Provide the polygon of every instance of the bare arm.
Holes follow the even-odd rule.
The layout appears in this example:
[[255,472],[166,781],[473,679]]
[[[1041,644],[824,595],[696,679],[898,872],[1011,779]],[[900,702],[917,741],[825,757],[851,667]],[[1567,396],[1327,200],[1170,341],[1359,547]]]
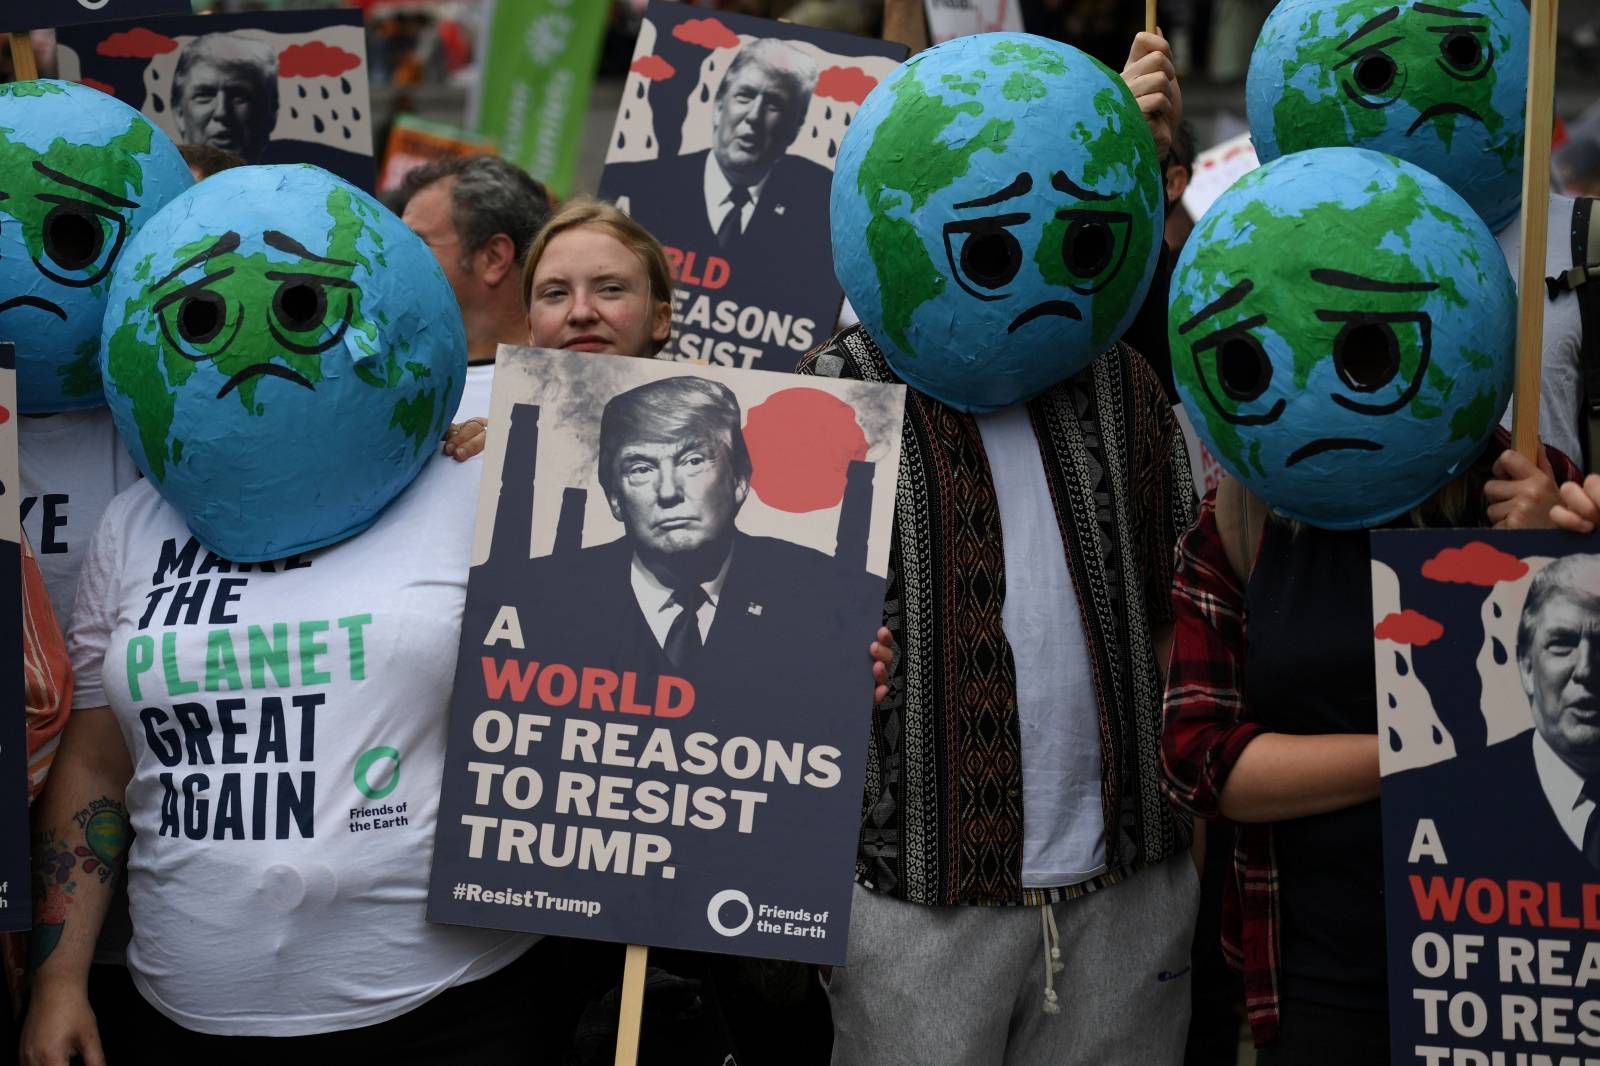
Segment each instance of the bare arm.
[[1219,813],[1233,821],[1244,823],[1281,821],[1344,809],[1377,798],[1380,792],[1378,736],[1370,734],[1337,734],[1304,736],[1278,733],[1260,733],[1243,748],[1220,794]]
[[35,887],[35,922],[29,958],[35,974],[33,1001],[22,1037],[23,1061],[30,1066],[65,1066],[73,1055],[81,1055],[86,1066],[104,1063],[94,1018],[87,1001],[87,982],[95,944],[123,864],[131,835],[124,799],[133,768],[114,714],[104,707],[75,712],[69,721],[47,785],[34,810],[33,859]]

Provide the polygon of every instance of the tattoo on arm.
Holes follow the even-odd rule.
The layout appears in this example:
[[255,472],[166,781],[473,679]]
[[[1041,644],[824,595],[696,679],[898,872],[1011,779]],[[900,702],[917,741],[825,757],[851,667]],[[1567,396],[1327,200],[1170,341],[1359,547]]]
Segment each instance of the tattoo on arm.
[[80,883],[92,877],[100,884],[112,883],[124,864],[132,833],[124,803],[108,795],[100,797],[73,814],[72,820],[81,832],[62,835],[52,828],[36,830],[33,837],[35,922],[30,945],[30,965],[35,970],[47,959],[59,943]]

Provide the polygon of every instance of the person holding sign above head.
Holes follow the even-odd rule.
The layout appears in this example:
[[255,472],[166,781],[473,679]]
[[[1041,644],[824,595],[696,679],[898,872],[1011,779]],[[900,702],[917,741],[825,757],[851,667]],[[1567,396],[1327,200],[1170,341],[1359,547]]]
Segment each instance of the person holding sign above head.
[[1373,623],[1375,606],[1368,529],[1455,526],[1512,528],[1546,526],[1558,475],[1576,472],[1568,458],[1546,448],[1538,463],[1508,450],[1495,423],[1511,394],[1516,303],[1515,288],[1491,233],[1466,200],[1428,172],[1401,160],[1360,149],[1326,147],[1285,156],[1242,178],[1216,202],[1191,235],[1175,269],[1169,324],[1177,386],[1203,441],[1231,475],[1202,503],[1199,521],[1180,541],[1173,599],[1176,631],[1166,690],[1161,756],[1171,796],[1195,817],[1237,822],[1237,848],[1223,920],[1224,953],[1243,969],[1247,1009],[1263,1066],[1389,1062],[1389,1028]]
[[447,280],[427,246],[369,196],[317,167],[267,166],[232,169],[195,185],[145,224],[111,275],[102,344],[107,403],[146,478],[113,500],[88,552],[69,644],[75,676],[74,710],[36,815],[35,869],[48,872],[37,900],[35,992],[21,1047],[28,1066],[102,1062],[100,1034],[83,990],[91,948],[125,852],[133,935],[127,961],[140,995],[132,1060],[186,1062],[326,1062],[371,1057],[431,1062],[525,1062],[529,1044],[560,1032],[562,966],[526,936],[425,923],[427,867],[441,782],[446,719],[466,588],[479,470],[433,456],[433,446],[458,401],[466,368],[464,330]]

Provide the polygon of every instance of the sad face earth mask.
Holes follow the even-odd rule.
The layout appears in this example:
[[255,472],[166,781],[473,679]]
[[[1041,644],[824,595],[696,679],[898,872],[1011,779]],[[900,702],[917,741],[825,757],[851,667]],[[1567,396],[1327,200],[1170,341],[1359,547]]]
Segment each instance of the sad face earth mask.
[[98,90],[67,82],[39,80],[0,85],[0,339],[16,343],[19,407],[24,413],[45,413],[95,407],[103,403],[98,354],[102,318],[112,270],[131,237],[159,209],[194,183],[191,174],[172,140],[131,107]]
[[1518,214],[1521,188],[1529,17],[1520,0],[1352,0],[1285,0],[1272,11],[1259,36],[1249,67],[1246,95],[1252,139],[1263,163],[1306,148],[1352,146],[1388,153],[1424,168],[1453,187],[1496,232]]
[[1510,397],[1514,362],[1516,291],[1494,237],[1463,200],[1432,175],[1392,157],[1346,148],[1311,150],[1282,158],[1246,175],[1215,203],[1186,244],[1175,269],[1169,307],[1169,333],[1175,378],[1198,433],[1225,467],[1278,512],[1329,529],[1372,527],[1421,503],[1477,457]]
[[853,306],[897,373],[914,387],[954,407],[976,411],[996,410],[1028,399],[1093,362],[1125,329],[1145,297],[1161,239],[1161,174],[1150,129],[1121,78],[1070,46],[1023,34],[982,34],[955,39],[921,53],[883,80],[864,101],[841,145],[830,197],[835,272]]
[[109,407],[134,460],[207,548],[238,562],[274,559],[348,538],[368,526],[428,461],[460,396],[465,376],[465,330],[451,289],[428,247],[371,196],[310,165],[238,168],[209,178],[157,215],[130,244],[113,276],[104,328],[104,373]]

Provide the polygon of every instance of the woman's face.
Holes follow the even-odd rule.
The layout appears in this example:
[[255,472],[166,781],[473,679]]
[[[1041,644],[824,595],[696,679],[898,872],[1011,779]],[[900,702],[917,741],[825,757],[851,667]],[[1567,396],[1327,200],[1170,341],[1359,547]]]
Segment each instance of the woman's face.
[[669,335],[671,322],[670,304],[652,298],[645,268],[638,256],[604,229],[581,226],[560,232],[548,242],[536,266],[530,296],[529,322],[531,343],[538,347],[607,353],[641,357],[651,357]]

